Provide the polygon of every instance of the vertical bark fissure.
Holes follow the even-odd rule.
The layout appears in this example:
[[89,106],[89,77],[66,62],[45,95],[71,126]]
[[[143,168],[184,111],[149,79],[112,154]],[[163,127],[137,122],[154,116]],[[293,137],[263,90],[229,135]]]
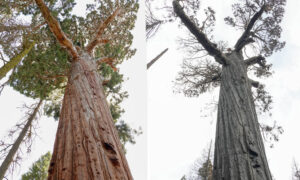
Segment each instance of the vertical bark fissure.
[[215,146],[215,154],[213,176],[214,180],[224,179],[261,180],[271,180],[270,171],[267,162],[261,135],[259,129],[258,122],[250,85],[247,76],[246,66],[243,62],[243,58],[236,53],[233,53],[227,57],[231,60],[231,64],[223,67],[219,99],[217,127]]

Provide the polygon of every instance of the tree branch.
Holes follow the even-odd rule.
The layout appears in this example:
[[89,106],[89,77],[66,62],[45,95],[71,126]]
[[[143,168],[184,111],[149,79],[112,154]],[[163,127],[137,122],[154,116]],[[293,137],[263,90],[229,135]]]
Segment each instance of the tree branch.
[[239,52],[240,50],[248,44],[253,43],[255,42],[253,38],[248,38],[243,41],[241,43],[238,47],[235,48],[235,51]]
[[163,51],[148,63],[147,64],[147,69],[149,69],[160,57],[168,51],[168,48],[167,48]]
[[256,56],[248,59],[243,62],[248,66],[255,64],[258,64],[263,67],[265,66],[265,61],[264,63],[265,58],[263,56],[259,55],[260,56]]
[[264,11],[266,7],[267,6],[263,5],[260,10],[256,13],[254,15],[250,21],[242,35],[238,40],[234,47],[236,51],[240,51],[246,44],[249,44],[244,42],[247,41],[251,33],[250,32],[254,25],[256,21],[260,18]]
[[114,71],[117,71],[117,68],[113,65],[113,61],[116,59],[109,57],[103,57],[105,58],[101,58],[97,60],[96,61],[97,65],[100,65],[101,63],[105,63],[109,65]]
[[103,33],[105,29],[109,24],[116,16],[120,14],[120,8],[117,8],[113,13],[113,14],[108,17],[98,28],[98,30],[94,38],[95,39],[92,39],[86,47],[86,51],[90,54],[93,50],[95,46],[102,42],[102,40],[100,38]]
[[181,20],[189,30],[196,38],[198,41],[204,48],[208,53],[209,55],[213,56],[218,63],[225,65],[229,64],[229,62],[223,54],[219,51],[214,43],[210,42],[210,41],[203,32],[199,31],[199,29],[189,18],[185,13],[183,10],[183,7],[179,4],[178,0],[173,0],[173,7],[174,11],[176,14]]
[[61,46],[66,48],[73,58],[73,59],[77,59],[79,56],[77,51],[74,45],[73,44],[67,37],[61,29],[59,22],[52,16],[48,8],[45,4],[43,0],[35,0],[35,1],[41,12],[46,21],[49,26],[50,29],[56,38],[59,42]]

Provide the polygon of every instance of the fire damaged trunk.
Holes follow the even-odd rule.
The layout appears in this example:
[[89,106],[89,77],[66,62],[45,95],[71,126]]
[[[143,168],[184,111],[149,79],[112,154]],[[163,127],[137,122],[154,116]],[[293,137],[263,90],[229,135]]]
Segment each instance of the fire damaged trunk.
[[81,180],[85,179],[114,180],[133,180],[121,145],[113,121],[102,86],[100,78],[97,72],[95,63],[88,54],[82,54],[78,59],[73,61],[70,73],[68,84],[65,93],[55,142],[53,155],[50,163],[48,179],[52,180],[63,179]]
[[219,98],[217,124],[215,146],[213,176],[213,180],[272,180],[267,161],[262,138],[260,131],[253,98],[251,90],[251,83],[247,76],[247,67],[239,53],[234,52],[227,57],[229,58],[231,63],[227,66],[223,66],[221,77],[221,84]]

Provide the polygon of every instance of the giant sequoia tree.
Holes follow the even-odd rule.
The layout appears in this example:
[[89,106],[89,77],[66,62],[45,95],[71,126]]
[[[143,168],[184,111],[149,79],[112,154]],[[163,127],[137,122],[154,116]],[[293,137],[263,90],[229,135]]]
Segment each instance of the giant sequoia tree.
[[[34,98],[48,99],[57,92],[65,92],[61,112],[58,105],[52,104],[46,108],[47,114],[51,114],[55,117],[60,116],[54,150],[49,169],[49,179],[132,179],[119,138],[118,133],[115,128],[113,119],[118,119],[122,110],[118,105],[127,94],[120,92],[120,84],[123,80],[116,67],[124,59],[130,58],[135,52],[130,46],[133,38],[130,32],[134,26],[138,6],[137,1],[116,1],[104,0],[87,6],[88,15],[84,18],[69,14],[75,1],[36,0],[38,1],[26,1],[26,5],[20,7],[19,11],[25,15],[31,15],[31,25],[47,22],[47,26],[40,29],[30,40],[38,40],[34,47],[13,74],[10,84],[13,88],[25,95]],[[124,123],[117,124],[123,142],[131,141],[130,130]],[[107,95],[111,100],[108,106],[107,101]],[[23,4],[17,1],[12,3]]]
[[[180,86],[183,93],[188,96],[196,96],[220,85],[214,154],[213,173],[213,180],[228,179],[256,179],[267,180],[272,179],[266,156],[262,137],[256,111],[256,103],[259,110],[265,111],[269,110],[271,101],[270,96],[265,92],[263,84],[253,80],[248,76],[262,77],[271,75],[270,69],[271,65],[267,63],[265,58],[284,47],[284,42],[279,41],[281,30],[280,23],[282,19],[284,11],[285,0],[242,0],[232,5],[233,11],[233,17],[227,17],[224,19],[227,24],[242,32],[234,46],[229,48],[227,44],[222,41],[214,43],[211,34],[215,21],[215,11],[210,7],[205,10],[205,14],[201,21],[198,15],[199,1],[185,1],[173,0],[173,9],[176,15],[180,18],[182,23],[190,31],[190,36],[186,39],[182,39],[181,43],[193,57],[185,61],[183,65],[183,70],[177,78],[177,82]],[[192,59],[201,59],[196,63],[192,63]],[[251,88],[256,88],[257,92],[253,92]],[[208,56],[212,58],[202,58]],[[202,56],[194,56],[197,54]]]
[[[80,42],[82,47],[75,46],[62,30],[59,23],[53,16],[42,0],[35,1],[52,32],[61,46],[69,53],[71,63],[59,123],[54,148],[53,154],[50,165],[48,179],[88,179],[92,178],[99,179],[132,179],[132,177],[116,130],[113,121],[102,86],[102,81],[97,71],[97,62],[99,64],[108,58],[103,57],[95,61],[93,57],[93,51],[97,45],[106,41],[105,36],[108,27],[113,33],[112,26],[108,26],[111,22],[122,18],[123,8],[128,8],[122,3],[117,1],[111,4],[113,11],[98,27],[94,36],[85,47],[85,42]],[[113,38],[108,36],[107,38]]]

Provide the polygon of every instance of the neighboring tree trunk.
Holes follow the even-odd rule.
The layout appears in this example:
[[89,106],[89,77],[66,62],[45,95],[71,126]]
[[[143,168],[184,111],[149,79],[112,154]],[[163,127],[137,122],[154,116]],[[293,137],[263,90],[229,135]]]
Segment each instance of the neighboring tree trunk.
[[229,57],[231,64],[223,67],[221,79],[221,84],[219,98],[217,123],[214,158],[213,180],[271,180],[271,174],[268,165],[262,138],[260,131],[254,103],[251,90],[251,85],[247,75],[247,67],[239,53],[233,52]]
[[114,180],[131,180],[133,179],[131,174],[115,128],[102,86],[101,80],[97,71],[95,61],[87,54],[82,54],[78,60],[72,62],[71,72],[65,93],[59,123],[54,148],[53,155],[50,164],[48,179],[52,180],[63,179],[81,180],[85,179]]
[[147,64],[147,69],[149,69],[160,57],[168,51],[168,48],[167,48],[164,50],[158,55],[148,63]]
[[33,121],[36,116],[41,105],[43,101],[44,100],[40,100],[38,104],[35,108],[32,113],[29,117],[24,127],[20,133],[18,137],[13,145],[10,150],[5,159],[2,163],[1,167],[0,168],[0,179],[3,179],[6,172],[12,162],[14,157],[26,135],[30,126],[31,126]]
[[34,46],[35,44],[35,42],[32,42],[29,46],[29,47],[25,49],[19,54],[14,57],[6,64],[0,68],[0,80],[4,77],[5,77],[6,74],[17,65],[18,65],[23,58],[24,57],[27,55]]

